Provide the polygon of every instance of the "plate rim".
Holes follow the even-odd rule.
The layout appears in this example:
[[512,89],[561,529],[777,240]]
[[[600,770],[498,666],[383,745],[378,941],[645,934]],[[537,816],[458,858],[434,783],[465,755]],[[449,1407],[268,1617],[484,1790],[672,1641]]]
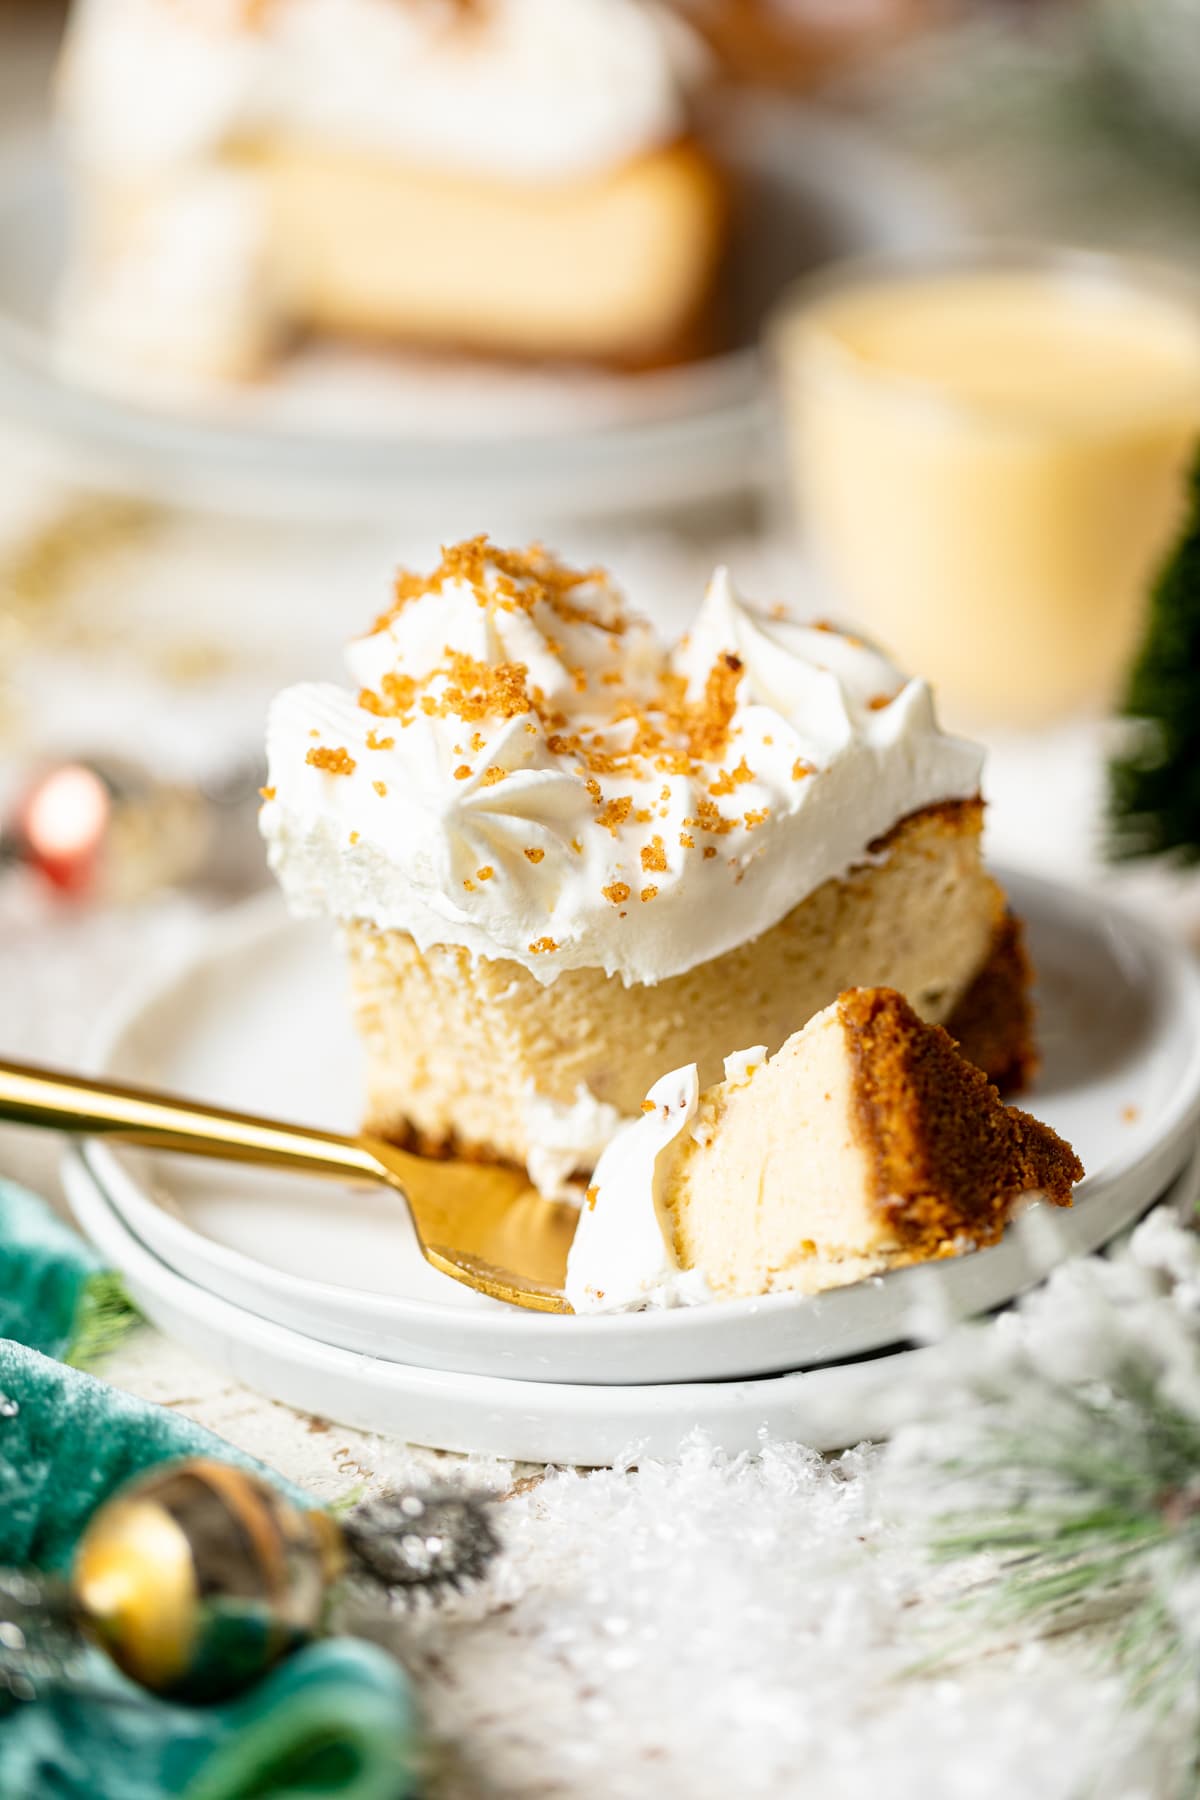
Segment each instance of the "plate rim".
[[[937,1341],[805,1370],[713,1381],[613,1384],[532,1381],[399,1363],[323,1343],[212,1294],[173,1270],[138,1240],[92,1177],[77,1147],[64,1157],[64,1181],[74,1218],[122,1270],[134,1293],[147,1288],[157,1303],[145,1309],[155,1327],[245,1385],[299,1411],[307,1401],[278,1392],[277,1379],[262,1380],[261,1370],[248,1370],[232,1350],[238,1346],[256,1355],[298,1357],[309,1373],[315,1365],[354,1387],[368,1374],[370,1391],[438,1407],[432,1435],[419,1430],[407,1440],[462,1454],[483,1453],[514,1460],[594,1467],[674,1455],[697,1429],[722,1452],[757,1451],[766,1438],[804,1442],[824,1453],[889,1434],[916,1405],[920,1374],[937,1369],[943,1346]],[[200,1313],[209,1343],[199,1349],[187,1334],[174,1332],[159,1318],[159,1306],[174,1314]],[[615,1428],[622,1436],[618,1447],[583,1446],[590,1434],[613,1433],[612,1414],[640,1408],[638,1423]],[[1200,1189],[1200,1147],[1159,1202],[1176,1205],[1183,1182]],[[817,1409],[787,1423],[792,1437],[784,1439],[763,1412],[780,1407]],[[344,1413],[329,1409],[339,1422],[370,1431],[395,1432],[395,1423]],[[477,1425],[463,1430],[448,1424],[456,1404],[476,1407]]]
[[[601,1357],[635,1333],[643,1348],[696,1333],[698,1313],[713,1318],[718,1308],[680,1308],[584,1317],[534,1314],[517,1309],[450,1305],[435,1298],[389,1296],[295,1275],[206,1236],[159,1204],[119,1161],[104,1139],[90,1138],[81,1147],[90,1172],[136,1235],[140,1207],[152,1207],[167,1236],[187,1249],[199,1240],[203,1256],[243,1284],[264,1278],[295,1305],[314,1300],[337,1306],[366,1301],[369,1314],[386,1307],[397,1312],[393,1329],[454,1328],[466,1342],[493,1335],[499,1326],[514,1352],[552,1354],[563,1344],[593,1345]],[[109,1068],[123,1041],[154,1006],[168,1003],[171,992],[215,964],[310,923],[291,919],[277,893],[270,890],[211,919],[191,947],[131,987],[98,1022],[88,1044],[84,1065],[93,1071]],[[1200,965],[1178,940],[1118,902],[1045,877],[1001,868],[997,876],[1020,897],[1041,894],[1061,913],[1064,901],[1074,914],[1123,935],[1169,979],[1174,1002],[1200,1020]],[[1200,1030],[1190,1060],[1153,1126],[1133,1126],[1128,1143],[1100,1170],[1087,1175],[1077,1191],[1081,1203],[1097,1191],[1109,1192],[1156,1158],[1171,1163],[1159,1185],[1165,1187],[1186,1158],[1186,1135],[1200,1117]],[[786,1319],[830,1297],[782,1293],[718,1303],[723,1332],[732,1337],[743,1322]],[[876,1286],[895,1286],[920,1271],[899,1270],[877,1278]],[[1056,1228],[1048,1209],[1037,1208],[1046,1231]],[[124,1199],[129,1192],[136,1196],[131,1218]],[[986,1248],[962,1262],[988,1255]]]

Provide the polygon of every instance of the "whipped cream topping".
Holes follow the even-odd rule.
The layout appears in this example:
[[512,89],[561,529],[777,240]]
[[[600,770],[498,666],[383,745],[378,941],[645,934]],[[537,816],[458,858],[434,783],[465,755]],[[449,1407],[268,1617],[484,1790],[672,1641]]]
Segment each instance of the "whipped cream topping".
[[699,1099],[698,1071],[694,1063],[664,1076],[650,1089],[641,1118],[623,1126],[606,1148],[594,1172],[568,1259],[564,1293],[577,1314],[694,1304],[713,1298],[703,1272],[682,1270],[674,1251],[671,1218],[663,1203],[659,1160],[696,1118]]
[[[697,1304],[714,1298],[706,1273],[701,1269],[682,1270],[675,1253],[672,1219],[662,1199],[663,1179],[658,1159],[686,1131],[704,1143],[698,1119],[700,1094],[697,1065],[690,1064],[663,1077],[649,1091],[640,1118],[626,1123],[612,1136],[595,1167],[569,1257],[565,1286],[566,1297],[577,1314]],[[724,1058],[724,1082],[737,1086],[748,1084],[768,1059],[767,1046],[757,1045]]]
[[133,179],[212,157],[259,138],[292,136],[396,155],[412,163],[537,184],[586,178],[673,139],[687,129],[691,92],[704,71],[698,44],[680,22],[641,0],[81,0],[74,13],[60,80],[60,107],[76,156],[98,168]]
[[669,651],[646,622],[630,614],[604,572],[573,572],[542,552],[504,552],[479,539],[450,549],[432,577],[400,576],[392,609],[346,652],[356,691],[318,683],[286,690],[272,706],[268,732],[269,783],[262,821],[272,863],[294,909],[408,931],[423,950],[437,943],[520,964],[546,984],[568,968],[595,967],[630,984],[655,984],[762,934],[823,882],[870,858],[870,843],[918,808],[978,793],[982,752],[939,731],[926,684],[907,680],[877,651],[854,636],[753,611],[718,569],[689,637]]
[[567,1106],[538,1092],[531,1081],[523,1098],[523,1122],[528,1145],[527,1166],[531,1181],[545,1197],[578,1203],[583,1193],[575,1172],[583,1165],[593,1166],[624,1120],[616,1108],[595,1098],[585,1084],[578,1083],[573,1101]]

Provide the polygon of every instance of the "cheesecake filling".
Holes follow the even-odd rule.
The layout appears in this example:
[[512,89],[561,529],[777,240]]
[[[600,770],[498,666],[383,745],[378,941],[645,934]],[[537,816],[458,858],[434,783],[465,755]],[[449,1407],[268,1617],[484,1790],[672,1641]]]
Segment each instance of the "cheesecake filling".
[[422,951],[439,944],[522,966],[545,985],[570,968],[596,968],[630,986],[658,984],[761,936],[817,887],[872,859],[872,846],[908,814],[978,794],[983,753],[939,730],[927,684],[906,678],[872,646],[823,622],[804,623],[747,605],[724,569],[714,575],[690,634],[671,647],[629,610],[603,570],[573,571],[540,549],[505,552],[478,538],[449,549],[431,576],[400,575],[391,607],[346,653],[354,687],[310,683],[285,691],[271,708],[263,827],[272,864],[294,909],[408,933]]

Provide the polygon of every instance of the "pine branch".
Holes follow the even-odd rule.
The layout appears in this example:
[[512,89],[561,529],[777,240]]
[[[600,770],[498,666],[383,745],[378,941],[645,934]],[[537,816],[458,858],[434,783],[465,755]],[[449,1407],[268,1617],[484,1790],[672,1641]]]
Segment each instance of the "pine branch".
[[117,1273],[109,1271],[99,1271],[88,1277],[80,1296],[71,1341],[64,1359],[73,1367],[86,1370],[117,1348],[143,1319]]
[[1124,1675],[1131,1702],[1165,1716],[1185,1706],[1200,1767],[1197,1704],[1200,1693],[1200,1629],[1191,1629],[1177,1600],[1184,1583],[1200,1584],[1200,1421],[1177,1404],[1147,1367],[1130,1358],[1101,1387],[1074,1389],[1028,1371],[1008,1387],[981,1392],[964,1444],[924,1473],[926,1481],[962,1489],[963,1504],[934,1518],[930,1531],[930,1552],[942,1562],[989,1557],[993,1569],[973,1585],[962,1605],[993,1628],[1050,1636],[1087,1629],[1098,1632],[1110,1664]]

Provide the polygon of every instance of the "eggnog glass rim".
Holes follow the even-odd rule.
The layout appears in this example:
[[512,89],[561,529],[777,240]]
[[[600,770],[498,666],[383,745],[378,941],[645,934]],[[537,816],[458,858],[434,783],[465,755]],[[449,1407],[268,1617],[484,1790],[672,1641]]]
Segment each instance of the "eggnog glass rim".
[[[1171,307],[1194,338],[1200,374],[1200,277],[1165,261],[1119,251],[1011,240],[967,239],[956,245],[929,250],[883,252],[838,260],[788,286],[776,304],[764,330],[764,351],[779,404],[788,390],[813,381],[843,380],[871,389],[931,418],[983,427],[1032,429],[1047,437],[1102,438],[1139,420],[1142,408],[1127,401],[1110,416],[1067,417],[1035,412],[1021,402],[966,395],[946,380],[903,371],[866,360],[819,325],[822,308],[834,299],[945,276],[980,274],[1044,274],[1065,290],[1094,296],[1104,290],[1144,295]],[[1145,417],[1150,418],[1162,409],[1162,393],[1156,389],[1145,396]]]

